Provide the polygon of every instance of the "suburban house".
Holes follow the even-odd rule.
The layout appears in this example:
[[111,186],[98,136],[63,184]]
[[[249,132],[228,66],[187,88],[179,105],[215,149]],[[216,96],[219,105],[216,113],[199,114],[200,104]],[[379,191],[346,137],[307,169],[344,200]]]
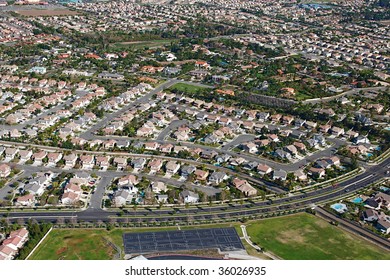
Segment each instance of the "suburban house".
[[299,170],[294,171],[294,175],[296,179],[297,180],[302,181],[306,181],[307,179],[307,175],[305,173],[302,169],[297,169]]
[[219,154],[213,150],[203,150],[201,153],[201,157],[207,159],[212,159],[214,158]]
[[62,204],[66,205],[70,205],[78,202],[82,193],[82,191],[79,185],[68,183],[70,184],[67,184],[64,190],[64,194],[62,196],[61,200]]
[[326,124],[324,125],[320,125],[319,127],[319,131],[322,133],[328,133],[330,131],[331,127],[330,125]]
[[165,144],[160,146],[160,151],[164,153],[171,153],[173,148],[175,147],[171,144]]
[[196,177],[196,180],[205,181],[207,178],[209,174],[209,173],[206,169],[206,171],[200,169],[196,169],[194,173]]
[[297,149],[298,150],[301,152],[305,152],[306,151],[306,147],[305,144],[304,144],[300,142],[294,142],[293,144]]
[[325,146],[326,144],[326,140],[324,136],[320,134],[316,134],[315,135],[314,134],[312,138],[318,145]]
[[219,184],[228,178],[228,176],[223,172],[215,171],[217,172],[213,172],[209,177],[208,181],[213,184]]
[[16,199],[15,206],[25,206],[30,207],[34,205],[35,203],[35,196],[32,194],[28,194],[26,195],[20,196]]
[[280,157],[278,158],[290,160],[292,159],[292,157],[290,153],[285,151],[281,149],[277,149],[275,152],[275,156]]
[[9,176],[11,172],[11,167],[9,165],[5,164],[0,164],[0,176],[1,178],[5,178]]
[[297,148],[293,145],[289,145],[285,147],[285,150],[292,155],[295,156],[299,153],[298,152]]
[[8,238],[4,240],[2,245],[0,247],[0,260],[12,260],[16,255],[19,249],[21,249],[28,239],[28,232],[25,228],[21,228],[21,229],[14,231],[11,232]]
[[0,248],[0,258],[4,260],[11,260],[16,256],[17,252],[18,251],[11,248],[10,247],[5,245],[1,245]]
[[377,192],[374,198],[374,199],[380,203],[381,203],[381,207],[385,209],[386,210],[390,210],[390,195],[387,194],[382,192]]
[[344,134],[345,132],[343,128],[341,128],[333,126],[331,130],[332,135],[338,137]]
[[191,174],[195,172],[196,168],[195,166],[190,165],[186,165],[181,167],[181,176],[186,177],[187,177]]
[[118,181],[118,186],[134,186],[138,184],[139,182],[136,176],[135,176],[131,174],[121,177]]
[[379,219],[379,215],[378,212],[372,209],[367,209],[362,212],[362,219],[367,222],[373,222],[378,220]]
[[119,148],[127,148],[130,144],[131,143],[127,140],[123,139],[118,139],[116,143],[116,146]]
[[82,165],[82,169],[86,169],[89,170],[93,168],[94,164],[94,157],[91,155],[82,155],[81,154],[80,159]]
[[268,139],[273,142],[279,142],[280,141],[278,136],[275,134],[271,134],[267,135]]
[[48,156],[48,162],[52,164],[55,164],[60,161],[62,157],[62,153],[48,153],[47,158]]
[[313,129],[317,127],[317,123],[315,122],[310,121],[306,121],[305,126],[307,129]]
[[65,164],[65,166],[70,168],[74,166],[76,164],[77,158],[78,158],[76,154],[72,153],[69,154],[64,156]]
[[30,150],[20,150],[19,153],[20,157],[20,161],[22,162],[26,162],[26,161],[30,160],[30,159],[32,155],[32,151]]
[[381,206],[381,202],[376,200],[376,199],[371,197],[367,199],[364,202],[364,206],[371,209],[379,210]]
[[150,167],[151,172],[155,173],[159,171],[162,167],[163,163],[162,160],[158,159],[152,159],[148,164],[149,169]]
[[219,155],[215,158],[216,162],[220,164],[228,161],[231,157],[231,155],[225,154],[221,154]]
[[257,170],[259,174],[263,175],[268,174],[272,172],[272,168],[265,164],[260,164],[257,166]]
[[145,165],[147,160],[144,158],[135,158],[137,159],[133,159],[131,163],[132,163],[134,169],[139,169],[137,170],[144,168]]
[[323,159],[319,160],[318,159],[315,163],[315,167],[326,169],[331,168],[332,164],[332,163],[327,161]]
[[365,136],[360,135],[356,137],[352,140],[353,143],[357,145],[362,144],[370,144],[370,140]]
[[322,168],[311,167],[309,170],[309,174],[310,174],[315,177],[319,178],[323,178],[325,175],[325,170]]
[[246,180],[242,180],[238,178],[234,178],[236,179],[233,179],[233,183],[234,187],[241,191],[244,195],[248,197],[257,195],[257,190],[249,184]]
[[159,181],[156,181],[152,182],[150,186],[152,191],[155,193],[157,193],[166,192],[168,189],[165,183]]
[[161,145],[156,142],[146,142],[144,146],[145,150],[157,151],[160,146]]
[[123,168],[122,169],[126,167],[127,165],[127,159],[125,158],[119,157],[115,157],[113,160],[113,164],[119,168]]
[[179,141],[188,141],[189,139],[189,137],[188,133],[187,133],[184,131],[177,131],[173,133],[173,136]]
[[390,216],[384,216],[379,219],[376,224],[376,228],[380,230],[381,231],[386,234],[390,234]]
[[24,186],[24,190],[30,193],[39,197],[43,194],[46,188],[47,182],[45,178],[44,177],[40,177],[36,179],[31,181],[27,184]]
[[19,150],[16,148],[6,148],[5,153],[5,159],[9,161],[10,160],[11,160],[15,157]]
[[167,174],[174,175],[180,168],[180,164],[179,164],[176,162],[172,161],[168,161],[165,167],[166,171]]
[[185,190],[180,193],[180,197],[183,199],[184,203],[197,203],[199,200],[199,195],[196,193],[191,191]]
[[132,194],[127,190],[122,189],[122,190],[117,191],[114,196],[114,203],[116,207],[120,207],[132,202],[133,196],[133,194]]
[[278,170],[274,170],[273,177],[274,180],[278,180],[285,181],[287,178],[287,172],[284,170],[280,169]]
[[73,183],[75,183],[79,185],[86,185],[91,179],[91,177],[89,173],[82,171],[80,172],[76,172],[74,173],[74,177],[68,182]]
[[258,152],[257,145],[255,143],[251,142],[249,142],[241,144],[242,149],[247,152],[253,154],[254,154]]
[[324,159],[332,165],[337,166],[339,166],[341,164],[340,160],[341,159],[336,156],[333,156],[329,158]]
[[34,153],[32,157],[34,161],[35,164],[42,164],[43,159],[47,156],[47,152],[45,151],[41,151]]
[[100,167],[102,169],[107,169],[110,165],[109,160],[111,159],[107,156],[97,156],[95,160],[96,165]]

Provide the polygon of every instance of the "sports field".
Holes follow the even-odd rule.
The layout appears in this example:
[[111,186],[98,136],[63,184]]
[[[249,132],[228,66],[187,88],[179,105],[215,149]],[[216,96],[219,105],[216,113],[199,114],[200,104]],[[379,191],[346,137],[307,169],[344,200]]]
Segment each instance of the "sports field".
[[[318,217],[307,214],[298,214],[259,221],[252,221],[247,224],[247,231],[253,242],[284,259],[312,260],[327,259],[367,259],[390,260],[390,253],[378,247],[363,239],[332,225]],[[57,260],[61,259],[70,260],[112,260],[117,252],[111,247],[107,245],[106,239],[119,247],[122,251],[122,258],[124,249],[123,240],[123,233],[146,232],[156,231],[177,230],[177,227],[172,227],[150,228],[116,229],[109,231],[105,229],[54,229],[29,259],[38,260]],[[235,226],[238,235],[243,236],[239,224],[213,225],[182,227],[182,229],[209,228],[228,226]],[[252,255],[263,258],[264,256],[255,251],[243,241],[244,245]]]
[[284,259],[303,260],[325,260],[330,259],[351,260],[366,260],[371,259],[375,260],[390,259],[390,253],[380,248],[361,238],[330,224],[326,221],[311,214],[300,214],[269,219],[261,221],[248,223],[247,232],[251,236],[251,240],[267,250],[270,251]]
[[108,246],[103,237],[115,244],[122,245],[122,232],[118,230],[114,230],[110,232],[104,229],[56,229],[51,232],[30,258],[32,260],[106,260],[113,259],[113,257],[116,252],[112,247]]
[[[177,230],[177,227],[160,227],[156,228],[145,228],[123,229],[116,229],[109,231],[105,229],[53,229],[50,233],[29,259],[34,260],[111,260],[117,252],[112,247],[107,245],[106,240],[108,240],[117,246],[122,250],[122,258],[124,253],[123,234],[124,233],[146,232],[157,231]],[[193,226],[183,227],[181,229],[210,228],[220,227],[224,225],[214,225],[191,227]]]

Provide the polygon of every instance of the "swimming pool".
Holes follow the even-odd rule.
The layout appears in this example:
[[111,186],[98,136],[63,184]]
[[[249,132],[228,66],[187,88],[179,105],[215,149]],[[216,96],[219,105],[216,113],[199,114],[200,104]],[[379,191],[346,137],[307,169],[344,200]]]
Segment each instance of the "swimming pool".
[[367,153],[367,157],[372,157],[374,155],[371,153]]
[[390,190],[389,188],[382,186],[380,188],[381,191],[386,192]]
[[336,203],[330,206],[330,207],[340,213],[343,213],[347,211],[347,208],[345,204],[340,203]]
[[353,199],[352,202],[356,204],[359,204],[363,202],[363,199],[361,197],[357,197]]

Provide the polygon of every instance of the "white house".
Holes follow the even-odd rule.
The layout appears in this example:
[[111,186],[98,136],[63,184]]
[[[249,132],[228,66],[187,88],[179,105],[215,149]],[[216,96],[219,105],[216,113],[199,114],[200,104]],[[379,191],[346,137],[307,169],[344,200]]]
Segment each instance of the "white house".
[[185,190],[180,193],[181,198],[183,199],[184,203],[197,203],[199,200],[199,196],[198,194],[191,191]]

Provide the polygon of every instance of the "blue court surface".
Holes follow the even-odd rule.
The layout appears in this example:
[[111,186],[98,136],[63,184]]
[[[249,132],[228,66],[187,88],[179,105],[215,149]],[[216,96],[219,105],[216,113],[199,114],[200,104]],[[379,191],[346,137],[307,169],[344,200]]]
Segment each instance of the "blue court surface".
[[239,236],[234,228],[213,228],[209,229],[180,230],[170,231],[147,232],[133,233],[127,233],[123,234],[125,254],[140,254],[166,252],[170,252],[207,249],[219,249],[222,251],[228,251],[245,250]]

